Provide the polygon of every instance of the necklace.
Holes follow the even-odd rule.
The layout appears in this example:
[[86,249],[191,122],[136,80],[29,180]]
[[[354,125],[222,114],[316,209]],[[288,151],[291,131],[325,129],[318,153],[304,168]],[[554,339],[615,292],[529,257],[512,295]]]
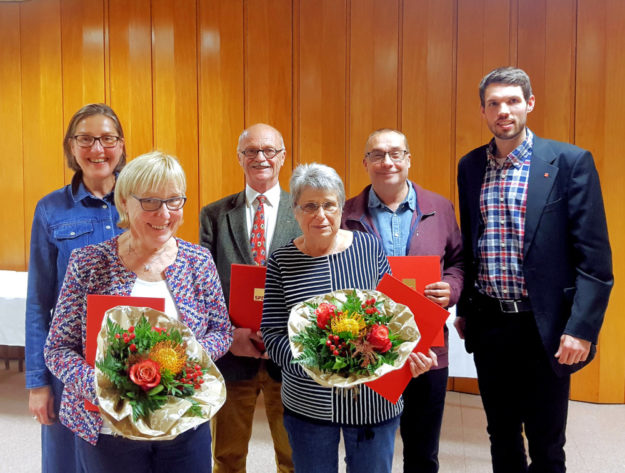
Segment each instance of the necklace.
[[[161,256],[163,254],[166,252],[167,248],[165,247],[157,252],[154,257],[149,260],[148,262],[144,263],[142,268],[145,273],[150,272],[157,261]],[[128,241],[128,254],[135,254],[137,259],[141,259],[138,254],[132,246],[131,242],[131,238],[129,236]]]

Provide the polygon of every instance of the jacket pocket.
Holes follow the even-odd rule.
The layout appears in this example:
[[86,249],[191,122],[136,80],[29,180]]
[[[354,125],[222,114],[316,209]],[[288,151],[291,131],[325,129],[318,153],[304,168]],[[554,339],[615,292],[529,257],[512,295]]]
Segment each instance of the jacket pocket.
[[56,240],[72,240],[79,239],[93,233],[94,230],[92,221],[82,221],[80,222],[76,222],[60,225],[53,229],[53,235]]

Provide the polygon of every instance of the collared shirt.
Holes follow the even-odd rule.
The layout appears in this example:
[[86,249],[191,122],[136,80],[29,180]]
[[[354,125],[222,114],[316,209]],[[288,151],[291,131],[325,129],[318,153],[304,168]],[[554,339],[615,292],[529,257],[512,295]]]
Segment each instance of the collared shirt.
[[408,185],[408,192],[405,198],[400,204],[397,209],[393,211],[381,201],[371,186],[369,193],[368,202],[368,208],[375,226],[381,237],[384,250],[387,256],[405,256],[407,251],[413,214],[417,207],[417,197],[413,186]]
[[523,273],[523,248],[528,180],[533,147],[533,133],[526,127],[526,139],[508,155],[502,164],[498,165],[495,159],[496,147],[494,139],[490,143],[487,149],[487,166],[480,193],[480,210],[485,229],[478,241],[478,256],[480,261],[477,280],[479,288],[487,295],[500,299],[520,299],[528,296]]
[[[265,218],[265,241],[267,252],[269,250],[276,225],[278,210],[280,199],[280,186],[277,184],[263,194],[266,198],[264,206]],[[258,205],[257,197],[261,194],[246,184],[245,195],[246,193],[246,216],[248,235],[250,234],[254,218]]]

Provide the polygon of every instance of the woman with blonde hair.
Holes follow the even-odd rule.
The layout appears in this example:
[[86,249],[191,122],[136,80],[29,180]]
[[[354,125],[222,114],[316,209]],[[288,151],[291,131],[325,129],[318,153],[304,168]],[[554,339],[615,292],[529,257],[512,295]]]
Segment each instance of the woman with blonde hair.
[[198,341],[214,361],[226,353],[232,341],[232,328],[224,301],[219,278],[212,257],[207,249],[176,238],[175,234],[182,222],[186,185],[185,173],[176,159],[161,152],[153,152],[141,156],[130,162],[119,175],[115,191],[115,201],[120,214],[120,227],[127,229],[123,234],[96,245],[91,245],[73,252],[45,347],[46,362],[51,372],[65,383],[60,420],[78,436],[77,444],[78,458],[88,473],[112,473],[120,470],[138,472],[211,472],[210,452],[211,440],[209,422],[168,441],[137,441],[113,436],[98,412],[85,410],[84,399],[97,404],[94,380],[94,369],[84,360],[87,294],[159,297],[165,298],[165,311],[169,317],[178,319],[192,331]]

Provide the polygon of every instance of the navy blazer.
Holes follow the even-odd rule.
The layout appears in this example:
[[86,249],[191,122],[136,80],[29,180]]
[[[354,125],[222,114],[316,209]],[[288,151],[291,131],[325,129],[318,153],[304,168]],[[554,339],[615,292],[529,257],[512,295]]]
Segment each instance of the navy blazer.
[[[249,243],[249,234],[247,227],[245,211],[245,190],[205,206],[200,212],[200,244],[208,248],[212,253],[221,281],[225,300],[229,308],[229,302],[231,264],[254,264]],[[278,248],[287,244],[293,239],[300,235],[301,231],[290,206],[290,195],[285,191],[281,189],[276,225],[268,253],[269,255]],[[226,381],[236,381],[254,378],[262,360],[249,357],[238,357],[229,352],[216,362]],[[268,359],[267,366],[269,374],[276,380],[281,381],[280,369]]]
[[[599,178],[591,153],[573,145],[534,137],[533,151],[528,183],[523,254],[523,270],[534,317],[544,346],[556,373],[563,375],[579,370],[592,359],[613,283],[611,251]],[[466,347],[469,352],[474,350],[473,326],[477,325],[472,304],[478,265],[477,250],[478,239],[484,229],[480,211],[480,192],[486,168],[486,145],[472,151],[461,159],[458,166],[459,206],[465,258],[465,288],[457,308],[458,314],[466,319]],[[554,355],[557,351],[562,333],[593,342],[588,361],[571,366],[559,364]]]

